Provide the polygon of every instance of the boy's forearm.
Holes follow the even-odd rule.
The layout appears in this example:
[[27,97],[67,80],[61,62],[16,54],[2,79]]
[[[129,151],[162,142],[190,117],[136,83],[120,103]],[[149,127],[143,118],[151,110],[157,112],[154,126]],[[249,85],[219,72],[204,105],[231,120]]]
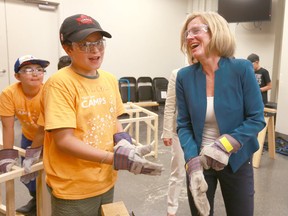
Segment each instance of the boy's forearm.
[[39,126],[38,130],[35,136],[31,145],[31,148],[36,148],[42,146],[44,141],[44,137],[45,131],[44,133],[44,128],[43,126]]
[[5,149],[9,149],[13,148],[14,144],[14,116],[11,116],[7,117],[1,116],[2,125],[3,141],[3,148]]
[[14,129],[8,128],[3,127],[3,149],[12,149],[14,145]]
[[120,121],[118,119],[116,123],[117,125],[117,132],[123,132],[123,127]]

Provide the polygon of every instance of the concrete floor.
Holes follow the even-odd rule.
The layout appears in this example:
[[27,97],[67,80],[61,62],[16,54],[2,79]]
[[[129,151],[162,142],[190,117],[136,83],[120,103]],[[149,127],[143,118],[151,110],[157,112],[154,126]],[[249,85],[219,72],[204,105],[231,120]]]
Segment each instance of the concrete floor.
[[[135,216],[166,216],[166,210],[167,206],[166,202],[167,194],[170,161],[171,155],[169,147],[165,147],[160,139],[160,136],[162,132],[163,114],[163,106],[160,106],[158,111],[154,111],[159,115],[159,151],[158,160],[151,157],[147,158],[153,162],[162,163],[164,166],[165,170],[161,176],[153,177],[155,176],[135,175],[125,171],[120,171],[118,181],[115,187],[115,194],[114,201],[123,201],[125,204],[129,212],[134,212]],[[283,155],[277,154],[275,160],[269,158],[268,152],[264,150],[261,161],[260,168],[254,169],[255,179],[255,216],[288,216],[288,157]],[[31,199],[26,189],[20,181],[17,178],[15,182],[16,203],[16,207],[19,207],[27,203]],[[186,190],[186,186],[183,184],[182,192],[180,197],[179,208],[177,216],[189,216],[190,214],[187,198]],[[218,187],[215,200],[215,216],[226,216],[224,205],[219,188]],[[5,202],[5,189],[2,183],[2,198],[4,204]],[[20,129],[16,134],[19,140]]]

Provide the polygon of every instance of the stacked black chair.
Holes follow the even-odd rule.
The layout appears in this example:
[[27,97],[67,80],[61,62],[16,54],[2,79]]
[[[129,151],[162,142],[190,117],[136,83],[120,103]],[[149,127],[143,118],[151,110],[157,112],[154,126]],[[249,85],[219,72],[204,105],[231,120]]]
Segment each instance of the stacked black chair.
[[150,77],[139,77],[137,80],[137,85],[138,89],[137,90],[138,100],[139,102],[146,101],[153,101],[153,93],[152,82],[152,78]]
[[122,100],[124,103],[129,102],[136,102],[137,100],[137,93],[136,78],[134,77],[121,77],[119,80],[119,89],[121,96]]
[[158,102],[160,104],[164,104],[166,100],[167,89],[168,85],[168,80],[166,78],[162,77],[154,77],[152,83],[154,95],[154,100]]

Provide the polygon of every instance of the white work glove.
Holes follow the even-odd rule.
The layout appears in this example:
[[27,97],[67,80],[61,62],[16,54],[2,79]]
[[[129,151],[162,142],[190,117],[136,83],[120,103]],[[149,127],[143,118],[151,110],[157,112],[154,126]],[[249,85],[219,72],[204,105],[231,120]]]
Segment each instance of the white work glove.
[[210,205],[206,195],[207,189],[208,191],[208,186],[205,180],[203,172],[203,168],[202,168],[200,160],[200,155],[189,160],[186,164],[186,171],[189,177],[189,188],[193,197],[193,198],[195,205],[199,212],[201,216],[208,216],[210,212]]
[[241,144],[235,139],[231,136],[227,134],[225,134],[216,139],[214,143],[210,145],[204,146],[201,152],[200,151],[201,158],[201,162],[204,169],[208,169],[211,168],[217,171],[224,169],[225,166],[227,166],[229,159],[230,155],[238,150],[241,146]]
[[38,172],[35,172],[31,173],[31,166],[39,161],[42,151],[42,146],[34,148],[29,147],[26,149],[25,158],[23,161],[23,164],[24,172],[28,174],[25,175],[20,177],[20,181],[24,183],[24,184],[28,184],[31,181],[35,180],[38,175]]
[[163,170],[163,165],[154,163],[147,160],[143,156],[151,152],[153,148],[153,145],[136,146],[132,145],[130,141],[131,141],[131,136],[124,132],[114,134],[114,141],[116,144],[114,147],[114,170],[127,170],[135,174],[158,175],[160,175]]
[[1,150],[0,151],[0,173],[5,173],[11,171],[12,167],[18,163],[19,156],[18,151],[19,150],[11,149],[3,149]]

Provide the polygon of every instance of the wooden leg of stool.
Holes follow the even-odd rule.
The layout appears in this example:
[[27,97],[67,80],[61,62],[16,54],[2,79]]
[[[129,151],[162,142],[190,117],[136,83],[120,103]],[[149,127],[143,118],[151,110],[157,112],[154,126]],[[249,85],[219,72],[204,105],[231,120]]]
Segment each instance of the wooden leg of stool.
[[37,193],[36,197],[37,205],[37,216],[43,216],[43,212],[42,211],[43,207],[43,203],[42,196],[43,198],[42,187],[42,175],[43,171],[38,171],[38,175],[36,179],[36,193]]
[[269,157],[273,159],[275,159],[275,133],[274,120],[274,116],[271,116],[269,120],[268,127],[268,145]]
[[260,164],[261,156],[262,156],[263,148],[265,140],[266,133],[269,120],[269,117],[265,117],[266,126],[265,127],[258,135],[259,148],[257,152],[254,153],[253,158],[253,167],[255,168],[259,168]]
[[15,216],[15,192],[14,183],[14,179],[12,180],[6,181],[6,212],[6,216]]
[[42,171],[39,171],[39,174],[37,178],[37,216],[42,216],[51,215],[51,200],[50,195],[47,189],[45,179],[45,174],[44,170],[40,170]]

